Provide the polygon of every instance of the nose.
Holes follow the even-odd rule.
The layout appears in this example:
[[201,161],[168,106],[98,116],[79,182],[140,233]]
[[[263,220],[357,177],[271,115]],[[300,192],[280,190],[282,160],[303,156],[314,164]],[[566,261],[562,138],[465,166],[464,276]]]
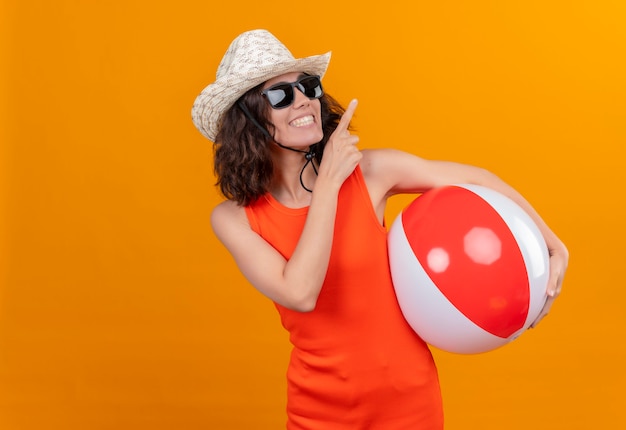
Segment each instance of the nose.
[[299,88],[295,87],[294,90],[294,103],[293,103],[295,107],[299,107],[304,105],[308,105],[310,101],[310,99],[306,96],[304,94]]

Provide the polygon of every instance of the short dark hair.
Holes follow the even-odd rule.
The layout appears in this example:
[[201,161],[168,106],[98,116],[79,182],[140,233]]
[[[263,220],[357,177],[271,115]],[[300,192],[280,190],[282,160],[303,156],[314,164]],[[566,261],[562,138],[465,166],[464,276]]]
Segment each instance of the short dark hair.
[[[269,120],[270,106],[260,93],[262,84],[245,93],[223,116],[214,144],[214,171],[217,178],[216,184],[225,197],[235,201],[242,206],[247,206],[263,195],[268,192],[274,171],[270,148],[270,138],[249,119],[237,104],[243,102],[257,122],[272,134],[273,126]],[[326,93],[320,98],[323,135],[322,140],[316,144],[315,155],[317,163],[321,163],[325,144],[336,128],[345,110],[335,99]]]

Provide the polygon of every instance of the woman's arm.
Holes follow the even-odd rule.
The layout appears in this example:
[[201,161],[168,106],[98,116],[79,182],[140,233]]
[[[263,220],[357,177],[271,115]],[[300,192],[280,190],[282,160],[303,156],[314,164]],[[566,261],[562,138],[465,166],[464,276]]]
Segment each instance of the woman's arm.
[[231,201],[223,202],[214,209],[211,216],[211,224],[216,235],[232,255],[242,273],[255,288],[272,300],[288,308],[300,311],[311,311],[314,307],[327,269],[330,252],[336,207],[337,193],[329,189],[326,193],[318,193],[319,198],[314,198],[311,204],[304,229],[291,259],[287,260],[275,249],[259,235],[251,229],[244,208]]
[[564,275],[567,268],[569,256],[567,248],[548,226],[527,200],[518,192],[494,174],[484,169],[469,165],[451,162],[426,160],[409,153],[396,150],[383,149],[365,151],[361,165],[373,199],[375,204],[382,208],[387,197],[401,193],[420,193],[439,186],[464,183],[486,186],[512,199],[529,214],[540,230],[547,245],[550,257],[550,276],[547,289],[548,299],[546,305],[532,326],[536,325],[548,312],[554,300],[561,290]]

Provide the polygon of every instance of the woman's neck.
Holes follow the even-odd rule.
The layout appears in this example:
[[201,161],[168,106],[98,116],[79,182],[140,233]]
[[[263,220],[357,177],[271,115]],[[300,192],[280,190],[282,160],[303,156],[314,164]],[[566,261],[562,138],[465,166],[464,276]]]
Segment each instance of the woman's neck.
[[317,161],[310,162],[302,172],[302,169],[306,162],[304,154],[295,152],[287,151],[283,149],[275,152],[274,163],[274,177],[270,191],[274,198],[287,207],[300,207],[309,206],[311,199],[311,192],[306,190],[303,185],[310,190],[313,189],[317,176],[311,164]]

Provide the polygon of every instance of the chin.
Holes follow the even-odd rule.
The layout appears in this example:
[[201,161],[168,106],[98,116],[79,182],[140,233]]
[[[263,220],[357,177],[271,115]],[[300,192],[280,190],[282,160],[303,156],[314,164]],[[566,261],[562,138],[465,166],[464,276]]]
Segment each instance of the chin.
[[279,139],[281,138],[277,136],[277,141],[284,145],[294,147],[308,147],[319,142],[323,139],[323,133],[319,133],[309,133],[305,135],[301,134],[298,136],[293,136],[285,141],[284,142]]

